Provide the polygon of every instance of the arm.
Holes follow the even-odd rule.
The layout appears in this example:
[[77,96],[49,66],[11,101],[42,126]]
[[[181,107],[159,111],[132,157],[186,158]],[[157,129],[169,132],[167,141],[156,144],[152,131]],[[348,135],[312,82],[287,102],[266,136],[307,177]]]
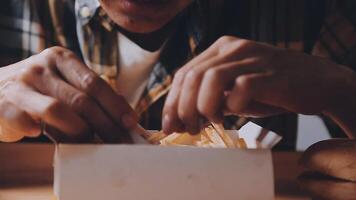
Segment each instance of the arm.
[[356,75],[354,72],[350,72],[350,76],[345,76],[345,82],[344,86],[345,86],[343,91],[341,91],[343,94],[337,97],[339,101],[329,108],[326,109],[323,113],[327,116],[329,117],[337,123],[345,132],[350,138],[356,138]]
[[349,0],[344,0],[335,2],[335,8],[329,10],[332,10],[325,19],[323,26],[313,49],[312,54],[319,57],[323,57],[333,61],[335,63],[346,66],[355,71],[349,70],[349,73],[344,75],[343,86],[339,88],[337,98],[332,106],[322,112],[336,123],[337,123],[349,137],[355,137],[356,103],[356,77],[355,73],[356,67],[356,61],[354,58],[356,54],[355,25],[356,20],[355,5],[356,7],[355,1]]
[[[220,39],[204,52],[183,67],[176,73],[171,90],[166,101],[163,114],[163,127],[166,132],[178,131],[183,127],[190,132],[197,132],[199,125],[199,118],[204,118],[214,122],[220,122],[224,113],[253,117],[263,117],[286,112],[300,113],[310,115],[325,113],[340,117],[341,110],[350,111],[353,101],[345,102],[345,96],[353,96],[352,87],[354,80],[354,72],[348,68],[334,63],[330,60],[293,51],[282,49],[256,42],[227,36]],[[340,123],[346,123],[352,126],[352,122],[346,122],[354,113],[343,113],[342,118],[338,119]]]

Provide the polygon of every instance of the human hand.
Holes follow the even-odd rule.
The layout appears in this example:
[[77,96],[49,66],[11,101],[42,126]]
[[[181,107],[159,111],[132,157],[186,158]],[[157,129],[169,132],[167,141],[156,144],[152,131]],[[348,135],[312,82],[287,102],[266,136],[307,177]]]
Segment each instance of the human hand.
[[208,49],[181,68],[175,75],[171,89],[166,101],[163,112],[163,130],[167,133],[178,131],[188,131],[196,134],[199,130],[203,119],[215,122],[220,122],[225,114],[233,114],[243,116],[262,117],[287,112],[293,112],[305,114],[318,114],[328,111],[340,104],[340,99],[348,93],[348,87],[355,79],[354,73],[346,67],[335,64],[327,60],[293,51],[282,49],[256,42],[228,36],[224,36],[218,40]]
[[328,176],[315,172],[306,172],[298,177],[298,186],[304,191],[308,193],[312,199],[333,200],[348,200],[353,199],[356,195],[356,182],[349,181],[345,180],[342,180]]
[[356,181],[356,140],[344,139],[333,139],[329,140],[323,141],[314,144],[305,151],[300,161],[301,164],[309,170],[314,171],[334,177],[346,180],[352,181]]
[[110,86],[84,64],[70,51],[61,47],[52,47],[38,54],[17,63],[1,68],[0,69],[0,141],[9,142],[17,141],[24,137],[35,137],[39,135],[41,131],[40,124],[41,121],[58,130],[63,133],[55,136],[57,141],[76,142],[91,137],[93,130],[105,142],[130,142],[130,136],[126,134],[127,130],[136,125],[138,118],[122,96],[117,95]]

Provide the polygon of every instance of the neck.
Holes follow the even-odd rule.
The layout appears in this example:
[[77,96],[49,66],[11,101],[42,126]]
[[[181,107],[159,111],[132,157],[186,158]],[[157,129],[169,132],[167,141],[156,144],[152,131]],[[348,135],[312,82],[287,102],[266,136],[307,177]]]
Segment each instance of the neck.
[[167,39],[170,35],[175,29],[178,23],[178,19],[175,19],[160,29],[156,31],[149,33],[135,33],[129,32],[118,26],[118,30],[132,41],[144,49],[152,52],[157,50],[162,47],[162,46]]

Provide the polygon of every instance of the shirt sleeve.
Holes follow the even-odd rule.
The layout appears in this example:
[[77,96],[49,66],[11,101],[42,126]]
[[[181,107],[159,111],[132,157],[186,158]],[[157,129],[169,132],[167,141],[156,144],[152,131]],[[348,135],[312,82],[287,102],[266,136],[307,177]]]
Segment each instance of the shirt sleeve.
[[333,7],[323,24],[323,26],[318,39],[312,51],[313,55],[319,56],[331,59],[335,62],[349,67],[356,70],[356,6],[356,1],[350,0],[340,0],[331,7]]
[[[356,1],[352,0],[338,0],[331,10],[330,14],[329,14],[324,22],[323,27],[320,33],[319,38],[315,45],[312,53],[317,56],[325,57],[332,60],[337,63],[344,65],[356,70]],[[326,116],[322,116],[323,119],[332,137],[341,138],[346,136],[342,129]]]
[[23,0],[19,1],[15,0],[9,0],[7,1],[2,1],[0,8],[0,66],[4,66],[21,60],[26,58],[43,50],[53,42],[52,37],[53,30],[52,29],[51,17],[49,15],[49,7],[48,5],[50,1],[30,0]]
[[74,0],[56,0],[52,1],[46,0],[9,0],[1,2],[0,11],[0,66],[3,66],[20,61],[43,50],[52,46],[62,46],[71,50],[80,56],[80,53],[78,41],[76,33],[75,23],[76,21],[74,9]]

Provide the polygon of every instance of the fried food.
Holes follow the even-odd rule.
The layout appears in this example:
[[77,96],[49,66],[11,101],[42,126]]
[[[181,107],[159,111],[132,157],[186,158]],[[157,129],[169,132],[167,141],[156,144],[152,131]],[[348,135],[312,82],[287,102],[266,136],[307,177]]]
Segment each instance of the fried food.
[[205,128],[198,134],[192,135],[186,132],[184,133],[174,133],[166,136],[163,132],[152,133],[150,137],[147,138],[148,142],[152,144],[158,144],[162,146],[188,146],[199,147],[222,148],[247,148],[245,141],[237,135],[232,135],[226,132],[221,124],[212,123]]

